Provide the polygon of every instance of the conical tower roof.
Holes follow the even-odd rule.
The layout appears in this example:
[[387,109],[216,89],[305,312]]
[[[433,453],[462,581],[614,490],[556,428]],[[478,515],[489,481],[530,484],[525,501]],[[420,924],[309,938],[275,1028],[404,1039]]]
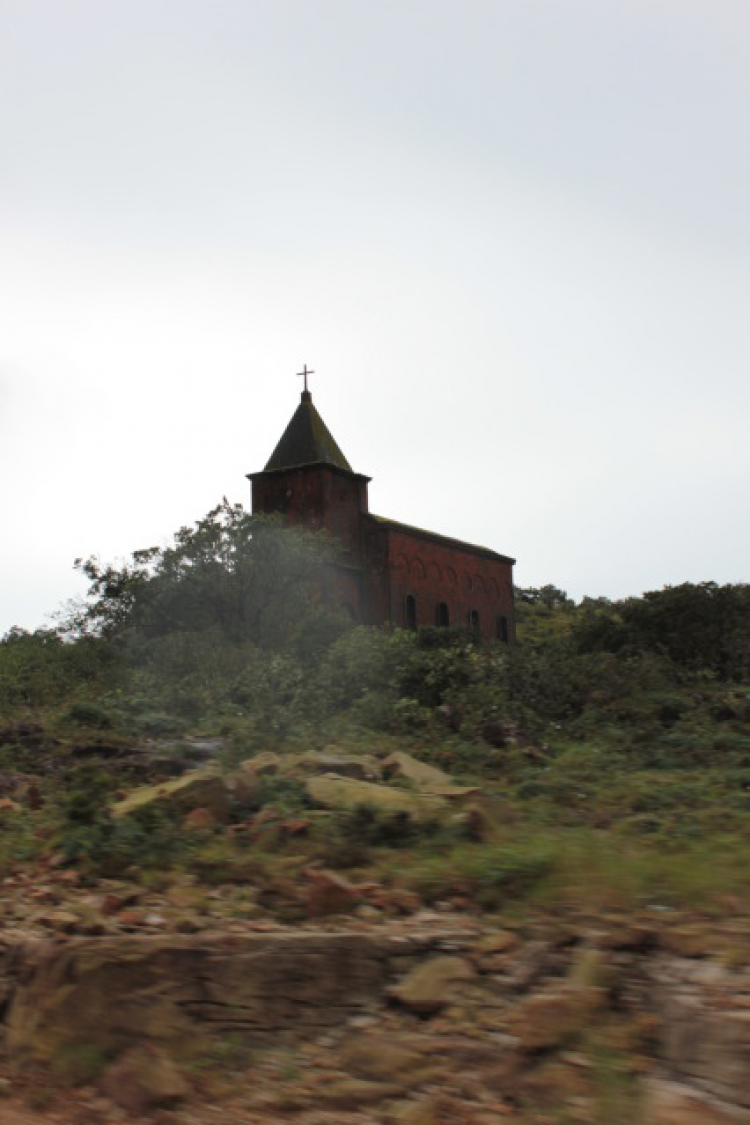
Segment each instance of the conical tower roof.
[[352,473],[351,467],[332,436],[312,402],[312,397],[309,391],[302,391],[301,401],[265,467],[265,472],[323,463]]

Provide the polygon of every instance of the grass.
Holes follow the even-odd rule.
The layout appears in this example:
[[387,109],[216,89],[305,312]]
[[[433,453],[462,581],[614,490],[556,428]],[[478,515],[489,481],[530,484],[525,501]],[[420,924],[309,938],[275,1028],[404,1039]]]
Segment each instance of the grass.
[[438,852],[426,845],[399,856],[385,853],[373,859],[378,876],[414,890],[428,902],[458,896],[469,898],[485,910],[497,911],[525,904],[532,906],[572,905],[591,910],[633,910],[649,906],[724,912],[734,900],[746,901],[750,892],[750,873],[746,861],[747,847],[743,838],[729,835],[667,849],[648,841],[625,840],[616,834],[585,828],[569,829],[531,828],[527,826],[506,843],[460,844]]

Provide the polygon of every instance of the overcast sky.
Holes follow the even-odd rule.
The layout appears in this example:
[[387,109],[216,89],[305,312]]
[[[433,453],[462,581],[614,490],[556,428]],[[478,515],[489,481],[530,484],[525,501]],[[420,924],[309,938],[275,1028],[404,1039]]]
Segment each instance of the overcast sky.
[[572,593],[617,597],[688,581],[749,579],[750,378],[750,3],[738,0],[0,0],[0,478],[2,482],[0,632],[15,624],[33,629],[83,585],[71,569],[76,555],[120,559],[200,517],[223,496],[248,504],[246,473],[262,468],[299,400],[301,366],[311,365],[314,402],[355,470],[371,475],[371,510],[514,555],[519,585],[554,583]]

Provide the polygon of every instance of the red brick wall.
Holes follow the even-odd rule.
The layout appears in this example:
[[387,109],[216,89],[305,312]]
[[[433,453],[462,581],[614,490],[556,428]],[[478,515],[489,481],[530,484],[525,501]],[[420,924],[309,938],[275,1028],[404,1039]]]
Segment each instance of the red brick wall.
[[283,514],[288,522],[294,524],[300,523],[314,530],[319,529],[323,526],[323,478],[322,473],[301,469],[282,472],[259,475],[252,480],[252,512],[265,514],[278,513]]
[[449,625],[468,627],[472,611],[478,614],[479,633],[486,639],[497,638],[497,617],[506,617],[509,642],[514,640],[514,619],[511,563],[486,555],[447,545],[436,539],[409,534],[405,531],[388,528],[388,552],[393,620],[395,625],[406,625],[406,599],[410,594],[415,601],[417,627],[437,625],[438,604],[443,603],[448,607]]
[[344,473],[323,464],[256,476],[252,483],[252,506],[255,513],[282,513],[289,524],[301,524],[313,530],[325,529],[340,542],[347,558],[359,562],[361,555],[360,526],[360,514],[367,511],[367,478]]

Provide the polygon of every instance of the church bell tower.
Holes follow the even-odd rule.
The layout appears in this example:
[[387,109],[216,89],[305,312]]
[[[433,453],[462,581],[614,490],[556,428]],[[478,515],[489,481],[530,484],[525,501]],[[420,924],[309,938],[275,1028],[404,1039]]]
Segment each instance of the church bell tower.
[[313,373],[304,368],[305,384],[300,403],[262,471],[248,474],[252,486],[252,513],[281,514],[287,523],[301,525],[312,530],[326,530],[339,541],[344,558],[355,564],[361,563],[361,518],[368,510],[368,477],[354,472],[314,405],[307,384],[307,375]]

